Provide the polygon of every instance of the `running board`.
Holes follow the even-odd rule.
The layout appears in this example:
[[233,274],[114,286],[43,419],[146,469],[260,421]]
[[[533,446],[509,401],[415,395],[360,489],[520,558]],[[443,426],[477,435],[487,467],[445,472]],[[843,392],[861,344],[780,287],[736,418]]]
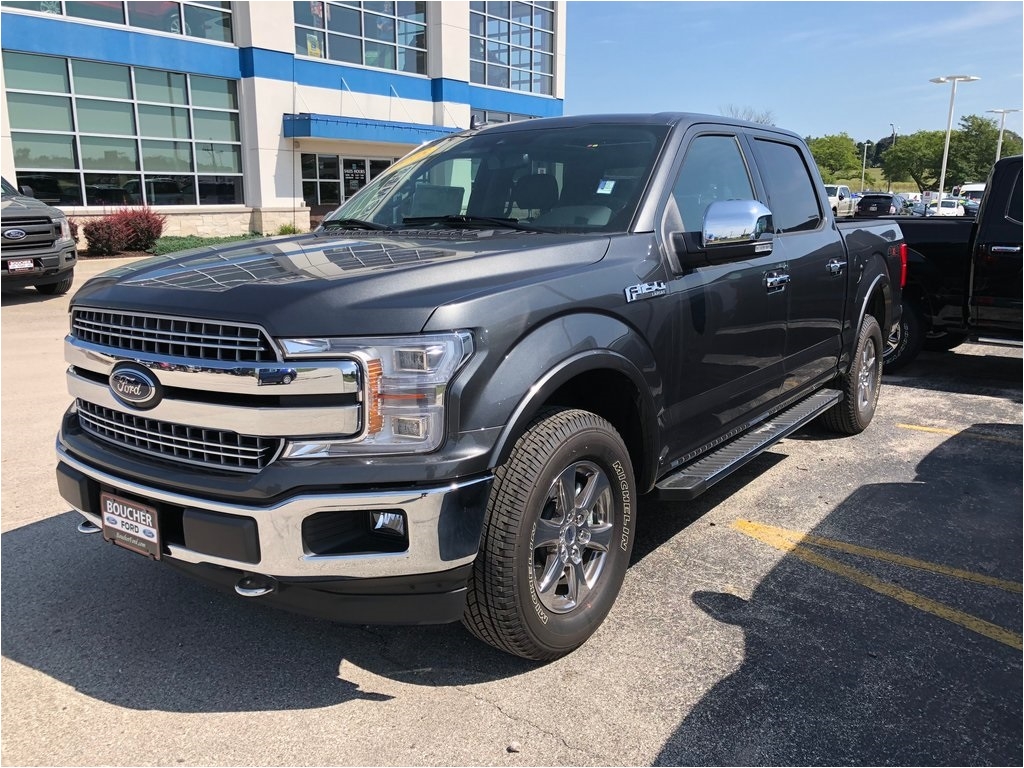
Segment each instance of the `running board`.
[[789,435],[839,402],[841,395],[840,391],[825,389],[817,392],[720,447],[702,458],[680,468],[656,483],[658,499],[669,500],[691,500],[747,463],[776,442]]

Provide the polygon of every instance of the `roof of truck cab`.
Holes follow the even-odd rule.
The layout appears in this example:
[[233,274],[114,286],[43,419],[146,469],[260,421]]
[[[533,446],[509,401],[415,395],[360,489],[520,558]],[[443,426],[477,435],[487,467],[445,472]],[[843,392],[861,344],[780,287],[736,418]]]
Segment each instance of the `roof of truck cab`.
[[557,117],[540,118],[495,124],[489,124],[478,129],[479,131],[498,132],[573,127],[591,124],[607,124],[662,125],[687,128],[692,125],[711,123],[718,125],[731,125],[736,127],[770,132],[791,137],[800,138],[796,133],[774,126],[715,115],[675,112],[661,112],[659,113],[616,113],[577,115]]

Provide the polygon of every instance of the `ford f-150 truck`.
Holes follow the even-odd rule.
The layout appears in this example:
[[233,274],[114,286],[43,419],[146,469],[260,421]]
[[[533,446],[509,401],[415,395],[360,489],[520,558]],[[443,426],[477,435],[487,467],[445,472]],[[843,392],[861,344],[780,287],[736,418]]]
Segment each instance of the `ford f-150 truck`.
[[73,297],[65,349],[71,403],[57,439],[59,492],[85,517],[79,528],[248,598],[346,622],[436,623],[462,620],[474,635],[502,650],[536,660],[554,659],[582,645],[609,612],[629,565],[641,495],[689,500],[817,415],[839,433],[861,433],[872,419],[879,393],[883,340],[899,317],[903,247],[897,223],[835,223],[813,160],[798,135],[762,125],[686,114],[544,118],[458,133],[417,149],[382,173],[310,234],[184,252],[122,267],[90,281]]
[[68,220],[63,212],[19,191],[4,178],[2,184],[2,235],[2,267],[0,278],[3,288],[35,287],[38,292],[48,295],[65,294],[71,288],[77,259],[77,248]]
[[901,217],[899,221],[908,248],[907,283],[903,296],[902,320],[887,341],[885,363],[887,370],[895,371],[913,361],[921,350],[948,351],[969,340],[1017,346],[1022,342],[1024,295],[1022,288],[1022,156],[1002,158],[991,170],[976,217],[923,218]]

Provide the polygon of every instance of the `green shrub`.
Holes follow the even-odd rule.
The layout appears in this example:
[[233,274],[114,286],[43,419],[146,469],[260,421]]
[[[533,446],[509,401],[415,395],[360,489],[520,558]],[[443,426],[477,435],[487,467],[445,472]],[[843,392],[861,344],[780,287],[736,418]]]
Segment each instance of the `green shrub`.
[[277,229],[276,234],[279,235],[292,235],[299,234],[300,230],[292,224],[283,224]]
[[248,233],[250,234],[219,237],[204,237],[196,235],[184,236],[170,236],[160,238],[148,252],[157,255],[163,255],[180,251],[247,240],[262,237],[256,233]]

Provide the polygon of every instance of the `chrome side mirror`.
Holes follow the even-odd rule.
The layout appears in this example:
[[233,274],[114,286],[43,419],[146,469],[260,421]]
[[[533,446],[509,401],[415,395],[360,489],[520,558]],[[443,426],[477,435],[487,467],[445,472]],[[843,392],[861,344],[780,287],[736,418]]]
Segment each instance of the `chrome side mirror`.
[[742,250],[748,254],[767,254],[773,251],[774,227],[772,213],[766,206],[756,200],[728,200],[713,202],[705,212],[701,236],[701,244],[708,252],[708,258],[714,260],[718,254],[714,252],[729,246],[751,246]]

